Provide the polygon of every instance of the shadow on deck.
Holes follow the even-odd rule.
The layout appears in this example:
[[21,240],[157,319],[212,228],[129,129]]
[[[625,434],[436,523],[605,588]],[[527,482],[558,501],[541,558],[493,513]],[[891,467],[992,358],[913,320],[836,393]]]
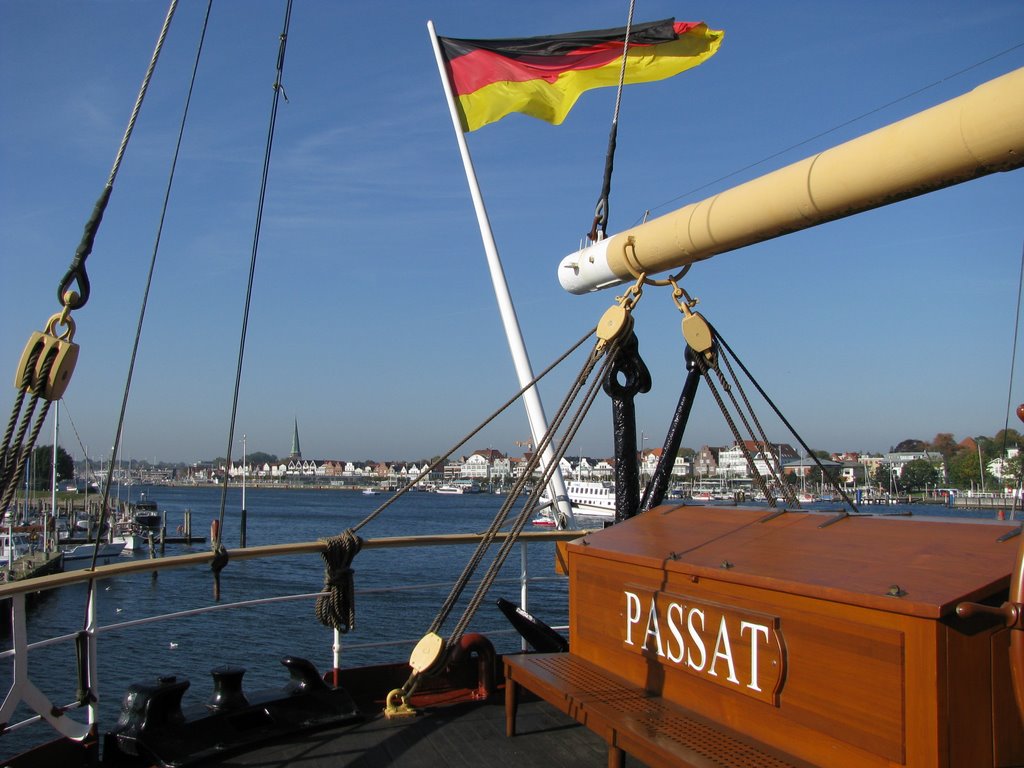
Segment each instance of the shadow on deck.
[[398,768],[441,768],[449,766],[484,766],[527,768],[538,766],[550,768],[606,765],[607,746],[602,739],[545,703],[525,695],[518,714],[518,736],[506,738],[504,706],[499,696],[484,704],[460,704],[437,708],[415,718],[388,720],[380,714],[362,722],[316,732],[280,744],[269,744],[241,755],[218,759],[218,766],[274,768],[289,766],[308,768],[332,767],[375,768],[386,765]]

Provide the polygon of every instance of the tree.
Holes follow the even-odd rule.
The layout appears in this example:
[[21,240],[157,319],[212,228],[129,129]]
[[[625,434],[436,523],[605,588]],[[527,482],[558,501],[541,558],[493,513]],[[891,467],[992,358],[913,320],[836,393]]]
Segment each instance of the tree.
[[936,485],[939,478],[938,470],[928,461],[924,459],[915,459],[904,465],[900,478],[900,485],[908,492],[924,489],[928,485]]
[[1002,481],[1005,488],[1015,488],[1020,487],[1022,478],[1022,472],[1024,472],[1024,454],[1020,454],[1007,460],[1003,468],[1003,474]]
[[931,450],[941,453],[944,459],[948,462],[951,457],[959,450],[959,448],[952,433],[937,433],[931,444]]
[[913,452],[921,452],[926,449],[926,445],[923,441],[916,439],[906,439],[896,445],[892,452],[896,453]]
[[872,475],[872,480],[877,486],[883,490],[889,490],[891,485],[891,465],[879,463],[876,467]]
[[1015,429],[1009,428],[1010,429],[1001,430],[994,435],[992,439],[993,447],[1001,456],[1005,448],[1019,448],[1024,446],[1024,439]]
[[245,457],[246,463],[255,466],[260,466],[264,464],[276,464],[279,459],[275,455],[263,452],[252,452]]
[[[31,476],[29,485],[32,490],[52,490],[53,462],[53,446],[37,446],[31,456]],[[62,448],[58,444],[57,449],[57,481],[74,479],[74,462],[71,456]]]
[[[977,450],[962,450],[953,456],[947,465],[949,481],[953,486],[961,488],[969,488],[973,486],[980,486],[982,478],[980,472],[979,458]],[[992,481],[992,477],[986,474],[985,479],[986,488]]]

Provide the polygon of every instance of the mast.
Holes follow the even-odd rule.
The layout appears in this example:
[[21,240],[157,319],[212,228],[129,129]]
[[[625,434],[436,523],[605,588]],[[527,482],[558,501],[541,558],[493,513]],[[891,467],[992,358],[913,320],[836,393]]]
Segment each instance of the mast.
[[[59,399],[54,404],[53,443],[51,477],[51,508],[50,517],[56,519],[57,468],[57,462],[58,454],[57,449],[59,425]],[[49,528],[47,515],[45,513],[41,516],[43,527],[43,535],[42,540],[44,553],[48,550],[48,532]]]
[[[524,387],[533,380],[534,376],[503,269],[466,140],[461,125],[436,34],[432,21],[428,21],[428,29],[452,120],[483,243],[489,271],[501,318],[520,387]],[[554,456],[554,452],[550,442],[545,444],[543,440],[547,430],[547,422],[537,388],[533,386],[524,392],[523,399],[534,445],[543,447],[540,461],[542,469],[553,467],[549,488],[556,507],[571,528],[576,526],[563,476]]]
[[560,282],[569,293],[581,294],[633,280],[642,272],[649,276],[674,270],[728,251],[997,172],[1017,169],[1024,165],[1024,67],[983,84],[965,94],[907,118],[613,236],[563,258],[557,271]]

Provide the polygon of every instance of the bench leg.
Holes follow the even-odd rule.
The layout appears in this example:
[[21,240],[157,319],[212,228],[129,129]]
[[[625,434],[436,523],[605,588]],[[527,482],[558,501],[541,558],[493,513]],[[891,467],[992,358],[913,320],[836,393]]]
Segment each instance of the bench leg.
[[506,733],[507,737],[515,736],[515,728],[519,696],[519,687],[517,683],[510,678],[506,677],[505,690],[505,701]]
[[624,768],[625,760],[625,754],[623,750],[611,744],[608,747],[607,762],[608,768]]

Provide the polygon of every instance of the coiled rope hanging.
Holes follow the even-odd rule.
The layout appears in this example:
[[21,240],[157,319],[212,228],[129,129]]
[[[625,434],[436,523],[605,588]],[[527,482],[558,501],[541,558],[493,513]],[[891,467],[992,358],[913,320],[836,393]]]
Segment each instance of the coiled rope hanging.
[[350,530],[327,541],[321,556],[325,563],[324,593],[317,598],[315,609],[316,616],[321,623],[345,633],[353,629],[355,624],[354,572],[351,566],[352,561],[361,548],[364,541]]

